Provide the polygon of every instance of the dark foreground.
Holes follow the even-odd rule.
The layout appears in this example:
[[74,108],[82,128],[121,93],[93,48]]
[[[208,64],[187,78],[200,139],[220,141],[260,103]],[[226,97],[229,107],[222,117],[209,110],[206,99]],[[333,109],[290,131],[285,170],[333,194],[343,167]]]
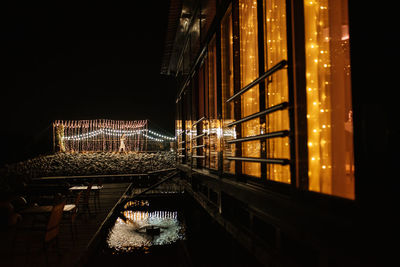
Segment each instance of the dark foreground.
[[43,247],[43,234],[26,231],[20,231],[20,224],[27,222],[32,222],[30,216],[22,216],[22,222],[14,226],[6,227],[1,228],[0,236],[0,266],[74,266],[83,261],[87,247],[95,234],[107,216],[109,212],[117,202],[128,187],[130,183],[116,183],[112,184],[104,184],[100,193],[99,204],[96,208],[93,196],[89,200],[91,215],[84,212],[79,213],[76,222],[76,231],[73,236],[71,233],[71,221],[67,218],[62,219],[59,235],[58,249],[55,242],[50,245],[46,253]]
[[[169,244],[138,249],[128,252],[117,252],[107,245],[107,234],[118,218],[117,214],[121,211],[118,205],[128,191],[137,192],[140,188],[132,187],[132,183],[121,182],[117,183],[105,183],[100,193],[99,202],[95,206],[95,199],[91,198],[89,203],[92,215],[83,210],[79,213],[76,221],[77,231],[72,235],[70,222],[67,217],[62,220],[59,236],[58,247],[55,242],[45,251],[43,247],[43,236],[23,233],[19,231],[19,224],[1,229],[0,266],[129,266],[133,265],[138,266],[259,266],[257,262],[220,227],[190,196],[180,192],[171,196],[163,193],[152,191],[150,195],[143,195],[143,199],[152,198],[150,207],[154,210],[162,210],[177,211],[178,216],[184,227],[185,238],[174,241]],[[31,221],[23,216],[22,224],[26,220]]]

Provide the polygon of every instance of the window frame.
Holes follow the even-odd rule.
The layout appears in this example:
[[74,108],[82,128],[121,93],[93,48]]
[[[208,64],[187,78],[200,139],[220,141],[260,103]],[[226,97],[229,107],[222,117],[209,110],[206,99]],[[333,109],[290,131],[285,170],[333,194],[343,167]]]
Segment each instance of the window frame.
[[[288,101],[289,107],[290,175],[290,180],[288,184],[266,179],[266,167],[268,163],[261,163],[261,178],[249,176],[242,173],[242,161],[235,161],[235,174],[223,171],[223,154],[222,138],[220,138],[221,152],[218,156],[218,165],[217,170],[209,168],[209,164],[204,163],[202,167],[212,173],[232,179],[261,186],[274,191],[290,194],[297,192],[306,197],[315,196],[319,199],[338,199],[345,202],[357,202],[357,172],[355,176],[355,196],[354,200],[309,190],[307,132],[306,81],[306,75],[304,66],[305,62],[304,8],[304,1],[286,0],[287,67],[289,97]],[[191,68],[198,80],[200,70],[204,71],[203,78],[204,87],[208,84],[207,77],[207,49],[214,36],[216,41],[217,67],[216,75],[217,85],[217,118],[222,122],[221,59],[221,21],[230,11],[232,16],[233,50],[233,83],[234,93],[238,93],[241,89],[240,73],[239,0],[228,1],[218,9],[213,23],[214,27],[210,27],[204,42],[195,66]],[[257,0],[258,40],[258,54],[259,76],[265,73],[264,37],[263,0]],[[265,109],[266,105],[265,97],[266,89],[265,82],[260,82],[259,87],[260,110]],[[234,120],[241,119],[241,100],[239,96],[234,102]],[[242,143],[235,143],[236,149],[235,157],[242,157]],[[266,158],[265,139],[261,141],[261,158]],[[239,123],[236,127],[237,139],[241,138],[241,128]],[[204,101],[208,102],[208,88],[204,88]],[[357,164],[356,157],[357,151],[353,147],[354,163],[357,171]],[[182,113],[182,128],[185,129],[185,117]],[[259,120],[261,125],[265,120],[265,116],[261,116]],[[196,81],[193,75],[189,74],[189,80]],[[208,120],[207,110],[204,110],[204,114]],[[204,102],[204,108],[207,109],[208,104]],[[191,89],[187,87],[183,91]],[[182,102],[181,106],[186,106]]]

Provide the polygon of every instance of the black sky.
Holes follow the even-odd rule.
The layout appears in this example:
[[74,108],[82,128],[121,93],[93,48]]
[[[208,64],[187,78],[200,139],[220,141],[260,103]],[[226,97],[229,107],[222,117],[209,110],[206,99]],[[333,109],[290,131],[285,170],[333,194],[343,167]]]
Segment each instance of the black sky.
[[93,4],[73,4],[63,1],[51,1],[58,3],[38,5],[35,0],[29,3],[11,5],[2,1],[0,8],[0,62],[2,68],[1,89],[1,107],[2,121],[1,134],[3,142],[1,153],[3,163],[26,157],[31,154],[47,152],[51,121],[58,119],[94,119],[101,118],[127,120],[148,119],[155,126],[173,133],[174,100],[175,92],[171,78],[159,75],[164,43],[169,1],[131,1],[127,4],[120,4],[110,1]]

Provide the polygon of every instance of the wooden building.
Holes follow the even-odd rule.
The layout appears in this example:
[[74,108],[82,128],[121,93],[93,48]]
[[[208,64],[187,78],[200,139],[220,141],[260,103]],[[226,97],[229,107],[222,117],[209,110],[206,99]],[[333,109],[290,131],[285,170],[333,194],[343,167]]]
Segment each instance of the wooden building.
[[[366,266],[382,263],[390,253],[389,239],[398,225],[392,222],[394,194],[390,185],[395,185],[392,173],[395,168],[395,155],[399,146],[397,125],[392,123],[393,109],[389,86],[392,85],[394,70],[381,70],[389,62],[387,49],[394,48],[390,41],[390,29],[382,27],[384,15],[380,6],[366,8],[348,0],[256,0],[208,1],[172,0],[170,7],[164,55],[161,73],[174,76],[177,82],[176,115],[177,161],[190,193],[216,220],[262,263],[272,266]],[[366,35],[372,29],[380,31],[378,43]],[[384,80],[374,80],[375,75],[386,75]],[[373,19],[368,12],[375,12]]]

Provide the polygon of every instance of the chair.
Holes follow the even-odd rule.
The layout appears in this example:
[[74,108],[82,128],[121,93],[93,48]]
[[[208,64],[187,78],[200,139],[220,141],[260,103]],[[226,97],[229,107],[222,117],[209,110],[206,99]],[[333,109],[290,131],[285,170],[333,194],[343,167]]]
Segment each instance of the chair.
[[82,210],[86,213],[90,215],[91,215],[90,207],[89,202],[91,189],[93,185],[93,183],[90,183],[87,188],[84,192],[82,204]]
[[77,232],[77,228],[75,222],[76,218],[78,214],[80,201],[83,191],[80,191],[76,196],[74,203],[75,204],[69,204],[69,206],[72,206],[70,210],[69,208],[69,215],[71,222],[70,226],[71,232],[71,236],[74,241],[74,231],[75,233]]
[[[65,199],[53,206],[50,215],[46,224],[42,225],[21,226],[18,230],[22,231],[31,232],[37,232],[43,234],[43,245],[44,251],[46,255],[46,265],[48,265],[48,260],[47,249],[52,242],[55,240],[58,252],[60,256],[58,236],[59,235],[60,223],[62,218],[64,207],[66,203]],[[27,248],[29,252],[30,245],[27,241],[28,248]]]
[[66,203],[66,200],[62,200],[59,204],[54,205],[47,224],[46,231],[44,239],[44,243],[45,247],[53,240],[56,239],[57,244],[58,246],[58,237],[60,225],[60,222],[62,218],[64,207]]
[[97,185],[98,189],[96,190],[94,190],[94,198],[96,210],[101,208],[100,205],[100,191],[103,187],[102,178],[99,178],[97,182]]

